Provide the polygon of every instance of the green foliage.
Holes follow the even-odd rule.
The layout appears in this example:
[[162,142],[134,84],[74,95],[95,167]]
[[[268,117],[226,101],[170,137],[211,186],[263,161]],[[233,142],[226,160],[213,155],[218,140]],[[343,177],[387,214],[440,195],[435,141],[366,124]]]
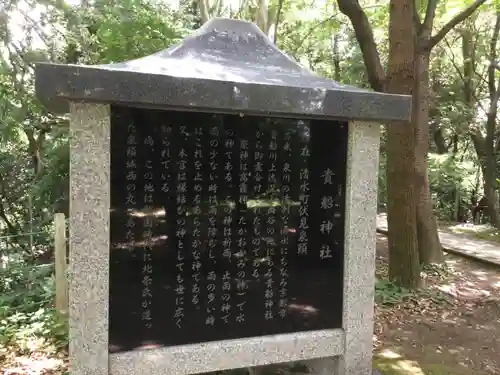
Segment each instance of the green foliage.
[[375,287],[375,299],[376,303],[383,305],[389,306],[398,304],[403,302],[409,298],[414,296],[414,292],[408,289],[401,287],[390,281],[386,280],[377,280]]
[[0,272],[0,345],[14,345],[21,349],[28,349],[30,341],[42,339],[47,343],[53,344],[57,347],[65,347],[67,343],[67,325],[63,317],[59,316],[52,307],[55,296],[55,286],[52,265],[29,266],[22,262],[12,262],[8,265],[4,265]]
[[[412,290],[401,287],[389,280],[377,280],[375,287],[375,303],[386,306],[394,306],[408,301],[419,302],[423,298],[430,302],[438,304],[450,303],[451,299],[447,294],[431,289],[420,289]],[[423,271],[429,275],[444,277],[448,275],[449,271],[446,266],[437,266],[431,266],[426,270]]]
[[41,308],[32,312],[17,312],[13,314],[7,314],[1,318],[0,339],[0,345],[14,345],[21,350],[30,350],[30,342],[42,339],[45,345],[53,345],[57,348],[65,348],[68,344],[68,329],[66,321],[53,309],[47,308]]
[[439,218],[448,220],[452,220],[456,218],[457,209],[465,209],[469,205],[472,192],[476,189],[477,169],[471,161],[461,161],[456,157],[451,154],[440,155],[436,154],[430,154],[428,159],[429,181],[433,199],[436,205],[436,212]]
[[53,212],[62,212],[67,213],[67,205],[69,193],[69,146],[67,132],[65,131],[52,141],[45,151],[46,158],[45,173],[39,176],[35,184],[31,185],[31,193],[33,197],[34,210],[38,213],[36,222],[39,230],[47,230],[52,226]]
[[151,0],[134,0],[123,3],[120,7],[116,7],[116,2],[105,0],[97,1],[94,7],[83,10],[75,9],[75,18],[80,18],[86,26],[84,35],[77,35],[81,30],[81,23],[75,25],[75,33],[74,38],[80,42],[80,47],[85,63],[107,63],[120,62],[142,57],[161,51],[179,40],[188,33],[189,29],[184,26],[183,17],[179,14],[170,10],[164,3]]

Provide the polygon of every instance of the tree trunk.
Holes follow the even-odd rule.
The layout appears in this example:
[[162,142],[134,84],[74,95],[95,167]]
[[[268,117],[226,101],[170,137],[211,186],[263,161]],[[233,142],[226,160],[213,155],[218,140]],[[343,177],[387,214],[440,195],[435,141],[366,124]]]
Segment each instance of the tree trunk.
[[[389,277],[400,285],[410,288],[417,288],[420,283],[420,273],[416,223],[416,194],[414,174],[415,152],[415,135],[412,127],[407,123],[394,123],[387,126],[387,160],[388,204],[389,258]],[[414,0],[392,0],[390,4],[389,39],[389,53],[386,88],[386,92],[411,95],[414,87],[414,49],[415,29],[407,26],[412,24]]]
[[199,0],[198,6],[200,11],[201,23],[202,24],[206,23],[210,18],[209,7],[210,9],[209,1],[207,0]]
[[489,172],[488,175],[484,176],[484,193],[487,200],[487,204],[486,211],[490,220],[491,225],[497,228],[500,228],[500,215],[497,196],[496,195],[496,180],[494,176],[489,175]]
[[413,103],[412,120],[415,132],[415,157],[415,181],[417,188],[417,226],[420,260],[421,264],[442,263],[444,258],[438,235],[436,219],[433,212],[427,170],[427,155],[429,144],[429,71],[429,58],[432,48],[445,37],[448,32],[473,14],[477,8],[487,0],[477,0],[454,17],[448,22],[432,37],[432,30],[438,1],[428,1],[425,17],[422,23],[415,7],[414,1],[409,1],[413,6],[406,4],[413,16],[411,21],[414,28],[418,28],[418,37],[411,40],[416,42],[415,67],[415,92],[413,96]]
[[[490,113],[488,114],[486,126],[486,135],[483,142],[482,156],[479,160],[483,176],[484,183],[483,190],[483,194],[487,201],[486,210],[486,214],[488,215],[491,225],[497,228],[500,228],[500,218],[499,203],[496,195],[497,185],[496,179],[497,173],[497,168],[495,146],[494,142],[496,123],[496,110],[490,108]],[[490,104],[490,107],[496,105],[498,104]],[[498,99],[493,101],[498,101]]]
[[268,26],[269,24],[269,8],[267,0],[258,0],[257,4],[256,17],[256,23],[259,28],[265,33],[268,34],[269,30]]
[[339,49],[339,34],[335,33],[333,37],[332,50],[333,48],[333,57],[334,75],[334,79],[338,82],[340,82],[341,78],[340,56]]
[[[429,118],[433,119],[429,122],[429,130],[434,142],[434,150],[439,154],[446,154],[449,150],[449,146],[446,141],[441,124],[441,112],[438,105],[438,101],[435,96],[432,101],[430,99],[430,103],[434,102],[433,105],[429,104]],[[437,93],[442,85],[438,76],[438,74],[434,74],[431,85],[431,93]],[[438,58],[436,69],[440,71],[443,69]]]
[[[488,115],[486,127],[487,129],[487,134],[485,138],[485,166],[483,175],[484,179],[484,194],[487,200],[487,206],[486,210],[492,225],[497,228],[500,228],[500,215],[498,199],[496,195],[497,183],[496,181],[497,171],[496,155],[494,141],[496,126],[496,118],[497,110],[490,108],[490,111]],[[495,95],[494,102],[490,104],[490,107],[496,106],[500,95]],[[500,94],[500,88],[498,90]]]
[[413,94],[413,100],[412,121],[415,134],[415,181],[417,201],[417,227],[419,258],[421,264],[442,263],[444,258],[439,238],[436,218],[434,214],[433,209],[428,178],[427,157],[429,142],[429,71],[429,52],[418,49],[416,52],[415,63],[415,91]]
[[[472,24],[467,25],[469,26],[460,31],[462,42],[463,76],[463,82],[464,102],[467,108],[466,117],[469,127],[469,135],[472,141],[477,157],[480,168],[484,179],[486,179],[487,173],[487,162],[486,141],[480,129],[473,123],[476,116],[476,100],[475,79],[474,81],[476,67],[475,60],[476,62],[475,50],[473,46],[473,35]],[[491,185],[485,182],[483,195],[488,199],[488,195],[492,195],[488,191]]]
[[436,152],[441,155],[448,153],[449,150],[442,130],[439,126],[439,125],[435,124],[431,129],[435,146],[436,146]]
[[[417,120],[413,120],[413,126],[392,124],[387,127],[387,171],[388,189],[389,269],[390,277],[402,285],[413,287],[420,283],[419,260],[417,237],[417,198],[424,201],[418,203],[419,225],[418,234],[422,241],[424,262],[439,261],[443,255],[438,250],[440,246],[437,234],[437,225],[433,215],[428,183],[426,154],[428,147],[428,97],[429,93],[428,58],[433,47],[446,36],[449,31],[472,14],[487,0],[477,0],[452,18],[433,36],[431,35],[438,1],[428,1],[425,17],[422,23],[413,0],[391,0],[390,5],[389,38],[389,58],[387,74],[384,72],[369,21],[358,0],[337,0],[340,11],[350,19],[360,46],[371,87],[377,91],[406,94],[412,94],[415,88],[419,91],[414,99],[413,114],[417,114]],[[421,85],[417,85],[413,82],[423,74],[426,81]],[[416,56],[420,62],[417,67],[413,66]],[[414,54],[417,43],[419,48],[418,55]],[[430,246],[430,251],[425,251],[425,246]],[[415,147],[420,148],[416,156]]]
[[9,213],[13,213],[12,212],[8,199],[8,195],[6,191],[6,186],[2,176],[0,174],[0,219],[4,222],[7,229],[7,234],[17,234],[19,230],[20,225],[14,221],[10,216]]
[[498,207],[498,201],[496,195],[496,156],[496,148],[494,142],[496,134],[496,126],[498,110],[498,102],[500,99],[500,77],[496,83],[495,71],[497,64],[497,46],[500,35],[500,6],[497,7],[496,21],[490,43],[490,57],[489,55],[490,65],[488,71],[488,84],[490,104],[488,112],[486,126],[485,149],[485,166],[484,185],[485,195],[488,202],[487,211],[490,218],[491,224],[497,228],[500,228],[500,213]]
[[[416,205],[414,169],[415,156],[414,143],[414,132],[410,123],[390,123],[387,128],[387,159],[388,205],[389,277],[398,284],[410,288],[417,288],[420,284],[420,275],[416,223]],[[413,66],[415,29],[412,20],[414,8],[413,0],[392,0],[390,5],[389,46],[388,70],[386,75],[382,66],[369,21],[358,1],[354,0],[338,0],[339,10],[349,18],[354,28],[356,37],[361,49],[370,85],[375,91],[405,94],[412,94],[414,83],[414,70]]]

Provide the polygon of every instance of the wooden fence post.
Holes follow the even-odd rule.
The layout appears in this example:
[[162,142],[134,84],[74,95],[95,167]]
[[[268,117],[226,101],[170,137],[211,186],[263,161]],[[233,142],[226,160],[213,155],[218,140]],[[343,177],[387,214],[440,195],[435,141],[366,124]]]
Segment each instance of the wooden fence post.
[[68,290],[67,275],[66,273],[67,269],[66,248],[66,230],[65,215],[62,213],[56,213],[54,217],[54,246],[55,268],[56,290],[56,308],[59,313],[66,314],[68,310]]

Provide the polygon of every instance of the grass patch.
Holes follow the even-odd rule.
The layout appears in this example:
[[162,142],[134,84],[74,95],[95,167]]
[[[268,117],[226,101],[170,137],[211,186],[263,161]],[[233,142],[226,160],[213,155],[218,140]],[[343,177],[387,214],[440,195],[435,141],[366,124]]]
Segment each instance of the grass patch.
[[[466,375],[464,368],[453,368],[440,364],[421,364],[415,361],[411,361],[391,351],[389,356],[385,353],[377,354],[374,358],[374,367],[381,372],[382,375]],[[470,372],[466,373],[470,375]]]
[[464,234],[469,235],[477,239],[486,240],[495,242],[500,243],[500,230],[489,225],[478,225],[470,226],[454,225],[452,226],[448,226],[447,228],[454,233],[460,234]]

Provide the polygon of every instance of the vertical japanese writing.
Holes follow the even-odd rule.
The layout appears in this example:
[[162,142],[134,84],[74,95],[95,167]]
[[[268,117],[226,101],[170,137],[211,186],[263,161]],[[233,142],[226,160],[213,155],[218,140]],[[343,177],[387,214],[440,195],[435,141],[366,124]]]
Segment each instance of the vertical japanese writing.
[[338,329],[342,324],[344,236],[347,126],[342,133],[324,121],[195,113],[185,111],[144,111],[127,107],[114,106],[110,119],[113,142],[110,163],[110,249],[117,249],[110,256],[110,351],[119,353],[135,342],[143,349],[160,344],[168,347],[221,340],[235,340],[254,335],[284,335],[307,330]]
[[[261,235],[262,225],[260,215],[260,205],[255,204],[253,208],[253,220],[252,225],[253,229],[252,240],[252,256],[253,260],[252,267],[252,276],[256,279],[260,279],[260,268],[262,255],[261,254]],[[255,136],[255,148],[253,158],[253,169],[252,173],[253,177],[253,195],[258,203],[262,194],[263,167],[263,162],[264,154],[262,150],[262,132],[257,128]]]
[[[162,195],[167,197],[167,201],[169,199],[173,188],[171,182],[172,164],[171,145],[172,127],[163,125],[162,124],[161,129],[162,136],[161,143],[160,159],[159,162],[161,166],[160,181],[160,190]],[[182,310],[176,311],[175,314],[181,314]],[[165,215],[172,214],[165,211]],[[178,318],[174,316],[176,323]],[[180,297],[176,295],[176,300]],[[181,323],[179,321],[178,325]],[[177,310],[177,303],[176,308]]]
[[240,150],[239,161],[240,165],[239,186],[239,198],[240,206],[245,209],[238,211],[238,233],[237,246],[238,250],[237,255],[236,292],[239,300],[237,304],[238,309],[235,318],[236,322],[241,323],[245,321],[245,314],[243,306],[244,306],[246,302],[245,297],[248,289],[247,274],[247,261],[248,257],[247,250],[247,219],[246,215],[247,211],[248,193],[248,186],[249,172],[248,167],[249,149],[248,140],[240,140]]
[[306,143],[300,151],[300,154],[303,159],[302,166],[300,170],[299,179],[300,186],[299,187],[299,200],[300,204],[299,209],[298,247],[297,251],[299,255],[306,255],[308,252],[308,237],[307,232],[309,228],[308,223],[309,209],[308,211],[309,199],[309,171],[308,167],[310,152],[309,147]]
[[[154,190],[153,177],[154,179],[152,161],[150,160],[145,160],[144,167],[143,184],[143,208],[144,212],[143,221],[143,268],[142,272],[143,298],[142,304],[143,310],[141,318],[144,321],[147,328],[151,328],[152,324],[151,304],[152,296],[152,272],[153,274],[152,259],[153,231],[153,215],[152,211],[153,203]],[[146,136],[143,141],[145,146],[149,148],[154,148],[154,139],[150,136]]]
[[[225,202],[224,209],[223,229],[224,233],[223,246],[223,251],[222,255],[228,263],[228,269],[223,273],[222,280],[222,303],[221,307],[222,319],[226,324],[231,314],[231,302],[232,276],[229,269],[233,259],[232,243],[233,237],[232,229],[233,227],[233,214],[234,206],[239,207],[239,202],[233,202],[231,198],[235,197],[227,197]],[[224,143],[224,183],[232,190],[235,182],[233,175],[233,163],[234,139],[234,131],[228,130],[226,139]]]
[[170,179],[172,157],[171,154],[171,142],[170,137],[172,133],[172,127],[163,125],[161,129],[163,134],[165,135],[162,140],[162,148],[160,154],[160,164],[162,165],[161,178],[161,186],[160,191],[168,196],[171,192],[172,188],[169,183]]
[[[324,236],[329,237],[331,232],[333,228],[333,222],[329,219],[334,216],[333,213],[335,205],[335,197],[328,195],[323,195],[320,200],[320,206],[324,213],[323,217],[327,217],[328,219],[322,221],[320,225],[320,233]],[[327,243],[322,243],[320,249],[320,258],[325,259],[332,258],[332,251],[328,240]],[[321,178],[323,185],[333,185],[332,178],[334,175],[333,171],[329,168],[326,168],[322,174]],[[334,189],[326,189],[330,191]]]
[[200,301],[200,294],[201,290],[200,285],[202,263],[201,262],[201,216],[201,204],[203,188],[203,176],[202,172],[203,162],[203,148],[202,146],[203,128],[199,127],[194,128],[195,140],[195,145],[193,161],[194,165],[193,188],[192,200],[191,204],[192,208],[192,241],[191,245],[192,251],[192,264],[191,266],[193,282],[191,290],[191,303],[198,308]]
[[[126,178],[127,182],[125,203],[128,209],[134,209],[137,203],[136,199],[137,181],[137,164],[136,160],[137,154],[137,138],[135,128],[131,123],[128,127],[128,131],[126,155]],[[135,237],[134,229],[136,225],[134,217],[129,215],[126,225],[127,229],[125,237],[129,248],[133,250]]]
[[271,138],[268,147],[268,165],[267,176],[268,194],[271,198],[267,209],[266,222],[266,249],[267,271],[265,274],[265,298],[264,302],[265,310],[265,320],[271,320],[274,316],[273,312],[274,300],[274,285],[275,281],[273,278],[274,262],[276,239],[276,209],[275,205],[276,187],[277,179],[276,174],[277,170],[276,166],[277,160],[277,133],[274,129],[271,133]]
[[[137,149],[138,143],[135,125],[129,123],[127,131],[126,168],[126,193],[125,204],[130,213],[137,205]],[[136,235],[135,230],[137,225],[135,217],[131,215],[129,215],[126,222],[126,230],[125,239],[130,250],[134,250]],[[150,312],[148,309],[151,299],[150,291],[143,287],[141,291],[141,305],[142,309],[141,314],[141,321],[143,321],[146,326],[150,324],[151,318],[147,319]],[[147,266],[143,260],[143,266]]]
[[288,264],[287,259],[289,243],[289,225],[290,205],[291,199],[290,195],[291,185],[291,168],[290,164],[291,156],[291,137],[289,132],[286,132],[284,136],[284,142],[283,146],[284,158],[281,174],[282,187],[282,197],[280,213],[281,215],[280,219],[282,224],[280,244],[280,274],[279,289],[278,314],[281,318],[285,318],[287,314],[288,276]]
[[[187,190],[187,154],[185,149],[181,146],[177,156],[177,172],[176,201],[177,209],[176,228],[177,250],[177,260],[176,264],[177,270],[176,285],[175,289],[176,297],[174,317],[175,323],[177,327],[181,328],[185,313],[185,297],[184,262],[186,247],[186,230]],[[185,134],[186,130],[186,126],[180,126],[181,135]]]
[[[215,259],[216,243],[218,235],[217,223],[218,209],[218,181],[217,181],[219,145],[219,130],[218,126],[212,126],[210,130],[209,149],[209,171],[208,194],[208,225],[207,229],[208,247],[208,254],[209,262],[212,262],[211,266],[215,266]],[[207,272],[207,279],[206,283],[207,293],[207,315],[205,321],[205,325],[214,326],[216,321],[215,312],[217,302],[216,299],[217,276],[214,270]]]

